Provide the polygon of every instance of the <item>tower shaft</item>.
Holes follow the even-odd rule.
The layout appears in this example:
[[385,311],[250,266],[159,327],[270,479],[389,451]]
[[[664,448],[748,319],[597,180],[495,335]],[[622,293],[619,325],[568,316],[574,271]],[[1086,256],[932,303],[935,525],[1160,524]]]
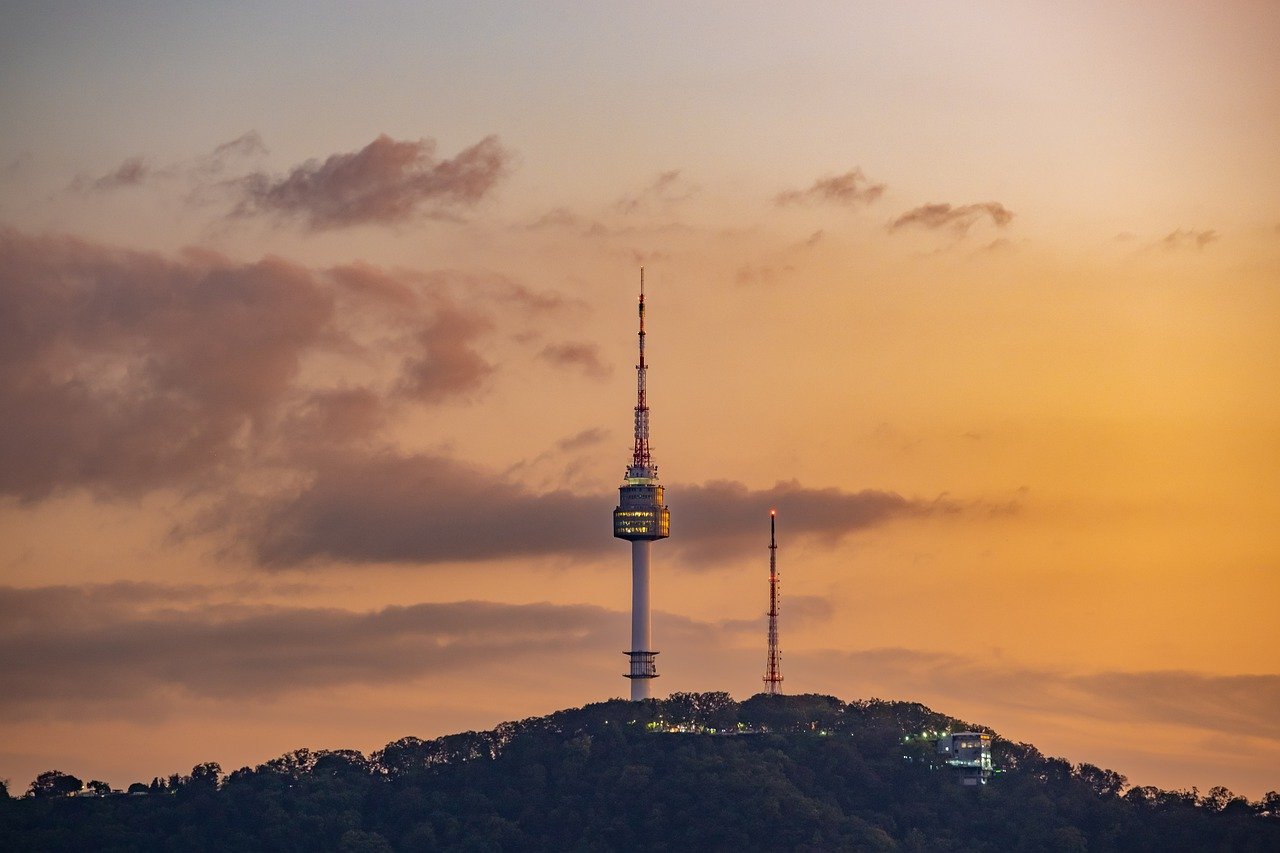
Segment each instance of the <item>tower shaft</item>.
[[776,512],[771,511],[770,516],[771,524],[770,549],[770,601],[768,629],[768,651],[765,675],[763,679],[767,686],[768,695],[777,695],[780,691],[780,685],[783,680],[780,663],[780,652],[778,640],[778,618],[779,580],[777,571]]
[[633,540],[632,545],[632,596],[631,651],[627,653],[630,659],[630,667],[627,676],[631,681],[631,701],[638,701],[651,697],[650,680],[657,677],[655,656],[659,653],[652,651],[652,634],[650,600],[650,564],[651,540]]

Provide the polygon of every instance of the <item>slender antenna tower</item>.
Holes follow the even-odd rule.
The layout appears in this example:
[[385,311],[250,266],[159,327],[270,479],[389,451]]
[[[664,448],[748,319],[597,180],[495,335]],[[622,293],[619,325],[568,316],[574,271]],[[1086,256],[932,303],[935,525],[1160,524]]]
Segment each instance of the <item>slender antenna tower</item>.
[[779,582],[776,559],[777,552],[776,535],[776,510],[770,510],[770,525],[771,531],[769,548],[770,552],[770,602],[768,630],[768,651],[766,673],[763,679],[767,686],[768,695],[778,695],[783,678],[780,666],[780,653],[778,641],[778,616]]
[[639,306],[639,360],[637,364],[637,400],[634,412],[634,434],[633,457],[619,489],[620,501],[613,514],[614,536],[632,542],[632,607],[631,650],[625,653],[630,659],[629,672],[624,675],[631,680],[631,700],[636,701],[650,698],[650,680],[657,677],[655,657],[659,652],[652,650],[650,603],[650,550],[652,541],[669,537],[669,510],[664,504],[664,489],[658,482],[658,470],[651,457],[649,442],[649,412],[646,383],[644,271],[641,267]]

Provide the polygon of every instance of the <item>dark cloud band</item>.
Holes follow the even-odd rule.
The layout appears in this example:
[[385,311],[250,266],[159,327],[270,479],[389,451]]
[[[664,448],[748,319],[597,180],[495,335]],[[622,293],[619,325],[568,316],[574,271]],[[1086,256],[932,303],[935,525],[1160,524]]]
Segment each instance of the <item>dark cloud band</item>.
[[[252,508],[230,509],[213,524],[238,526],[264,566],[285,567],[314,562],[394,562],[428,564],[523,557],[602,553],[615,546],[605,523],[612,505],[609,494],[537,493],[491,472],[439,456],[386,454],[370,456],[348,455],[320,463],[310,484],[295,495],[280,496]],[[670,543],[687,570],[715,567],[753,548],[762,518],[775,506],[793,521],[788,535],[834,542],[854,532],[898,519],[958,510],[950,502],[913,500],[890,492],[805,488],[794,481],[755,491],[737,482],[720,481],[699,485],[668,485],[668,496],[678,516],[679,537]]]

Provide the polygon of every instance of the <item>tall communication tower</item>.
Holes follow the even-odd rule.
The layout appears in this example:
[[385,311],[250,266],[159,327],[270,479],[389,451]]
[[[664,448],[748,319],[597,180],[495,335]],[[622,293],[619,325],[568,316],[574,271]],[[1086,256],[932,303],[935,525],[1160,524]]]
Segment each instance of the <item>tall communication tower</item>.
[[768,695],[778,695],[783,678],[780,666],[780,653],[778,641],[778,618],[779,582],[776,559],[777,552],[776,533],[776,510],[770,510],[771,535],[770,540],[770,602],[768,630],[768,651],[766,673],[763,679],[767,686]]
[[650,698],[650,680],[657,677],[655,656],[659,653],[652,649],[650,602],[650,553],[652,541],[669,537],[669,510],[664,504],[664,489],[658,482],[658,470],[651,457],[649,442],[649,411],[646,392],[644,271],[641,267],[639,306],[639,360],[637,366],[637,400],[634,412],[634,440],[633,457],[620,488],[620,502],[613,514],[614,536],[632,542],[632,607],[631,650],[626,653],[630,660],[629,672],[624,675],[631,680],[631,701]]

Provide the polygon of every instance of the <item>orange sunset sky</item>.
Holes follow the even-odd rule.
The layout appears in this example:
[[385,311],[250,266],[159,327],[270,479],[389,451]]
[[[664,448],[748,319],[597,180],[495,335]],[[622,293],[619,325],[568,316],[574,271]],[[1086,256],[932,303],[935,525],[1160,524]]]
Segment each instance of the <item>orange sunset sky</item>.
[[48,768],[122,785],[217,760],[226,772],[301,747],[374,749],[404,735],[431,737],[624,695],[631,562],[609,519],[630,451],[638,268],[646,267],[653,446],[671,510],[672,538],[654,545],[655,692],[726,690],[741,700],[763,688],[769,508],[778,508],[784,690],[918,701],[1054,753],[1169,789],[1225,785],[1253,799],[1280,786],[1280,85],[1280,5],[1270,2],[335,3],[0,2],[0,775],[15,795]]

